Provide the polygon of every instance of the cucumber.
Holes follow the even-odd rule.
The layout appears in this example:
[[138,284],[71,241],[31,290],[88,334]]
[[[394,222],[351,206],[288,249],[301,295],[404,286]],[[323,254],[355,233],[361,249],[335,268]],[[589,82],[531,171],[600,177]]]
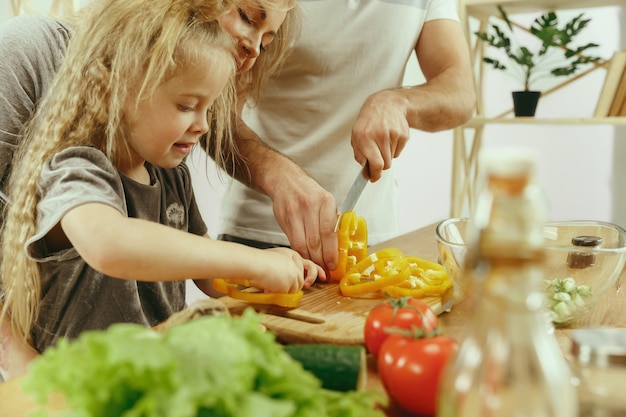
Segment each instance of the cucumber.
[[367,366],[365,348],[359,345],[352,346],[327,344],[289,344],[284,346],[284,350],[294,359],[302,364],[303,368],[317,377],[321,382],[323,388],[342,392],[364,389],[367,381]]

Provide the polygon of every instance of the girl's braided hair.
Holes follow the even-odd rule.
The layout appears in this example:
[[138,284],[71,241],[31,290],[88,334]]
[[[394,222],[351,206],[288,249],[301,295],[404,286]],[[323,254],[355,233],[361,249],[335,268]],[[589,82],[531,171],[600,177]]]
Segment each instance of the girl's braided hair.
[[[235,61],[230,59],[234,51],[234,40],[219,27],[216,19],[232,7],[235,0],[99,0],[92,0],[79,13],[75,33],[70,42],[66,56],[50,88],[23,132],[22,145],[16,157],[9,184],[10,203],[6,207],[3,235],[1,272],[4,301],[1,315],[10,314],[14,334],[29,342],[31,329],[37,319],[40,306],[41,281],[37,265],[25,252],[25,243],[36,231],[39,176],[44,162],[63,149],[73,146],[91,146],[103,151],[115,166],[129,154],[123,109],[151,96],[159,85],[173,75],[181,64],[202,65],[208,57],[221,56],[224,64],[231,65],[234,75]],[[230,125],[236,95],[234,80],[228,84],[208,115],[212,138],[211,154],[220,166],[225,165],[220,155],[234,155]],[[229,53],[216,54],[216,48]]]

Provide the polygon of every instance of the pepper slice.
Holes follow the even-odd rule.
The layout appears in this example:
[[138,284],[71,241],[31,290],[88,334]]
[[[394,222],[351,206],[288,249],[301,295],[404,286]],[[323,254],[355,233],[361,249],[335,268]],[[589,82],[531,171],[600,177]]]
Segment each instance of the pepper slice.
[[341,214],[339,227],[337,232],[338,236],[338,261],[336,269],[330,271],[330,278],[339,281],[353,265],[367,257],[368,253],[368,238],[366,222],[364,218],[356,215],[355,211],[349,211]]
[[399,249],[389,248],[374,253],[368,256],[349,269],[347,273],[343,276],[340,282],[340,290],[343,296],[355,296],[375,292],[392,285],[396,285],[404,281],[409,277],[410,271],[410,266],[408,260],[404,257]]
[[384,291],[394,298],[409,296],[416,298],[421,298],[431,296],[439,296],[443,299],[449,298],[452,287],[450,279],[443,266],[437,263],[412,256],[407,257],[411,270],[410,275],[406,280],[399,284],[385,288]]
[[228,294],[229,285],[235,285],[233,286],[241,285],[250,287],[249,281],[244,279],[228,279],[230,280],[222,279],[214,279],[212,285],[214,289],[218,291],[223,293]]
[[237,280],[215,279],[213,281],[213,287],[218,291],[225,293],[232,298],[245,301],[256,304],[271,304],[291,308],[297,308],[303,295],[303,290],[296,293],[276,293],[254,292],[245,291],[239,289],[239,285],[244,285],[249,286],[248,280]]

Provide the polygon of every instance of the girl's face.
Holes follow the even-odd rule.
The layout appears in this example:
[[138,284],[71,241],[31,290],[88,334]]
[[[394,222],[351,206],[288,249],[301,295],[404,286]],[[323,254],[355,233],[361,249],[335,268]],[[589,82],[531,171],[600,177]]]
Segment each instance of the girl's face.
[[142,173],[144,160],[164,168],[176,167],[191,152],[192,148],[208,130],[207,113],[231,76],[232,67],[223,63],[231,61],[232,55],[220,50],[213,52],[211,61],[204,65],[188,65],[177,72],[175,76],[158,86],[153,97],[142,100],[137,108],[130,106],[126,109],[131,133],[129,143],[133,160],[126,166],[120,167],[120,171],[131,178],[138,179],[137,175]]
[[218,20],[223,29],[233,36],[237,42],[237,72],[240,73],[247,71],[252,67],[260,54],[274,39],[280,26],[283,22],[286,16],[286,11],[282,11],[270,10],[263,7],[260,0],[242,0],[239,4],[230,11],[219,18]]

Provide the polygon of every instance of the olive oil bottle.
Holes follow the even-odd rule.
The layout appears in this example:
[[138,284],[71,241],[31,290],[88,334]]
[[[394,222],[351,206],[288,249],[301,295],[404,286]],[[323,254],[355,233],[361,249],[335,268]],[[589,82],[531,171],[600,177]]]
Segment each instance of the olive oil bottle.
[[461,341],[460,349],[444,370],[439,391],[437,417],[577,417],[577,400],[568,365],[556,341],[553,328],[544,306],[545,298],[543,291],[543,230],[547,215],[547,204],[541,189],[534,181],[535,160],[533,154],[519,149],[500,149],[481,154],[479,161],[483,186],[477,200],[476,213],[473,220],[474,236],[464,270],[477,292],[474,299],[472,324]]

